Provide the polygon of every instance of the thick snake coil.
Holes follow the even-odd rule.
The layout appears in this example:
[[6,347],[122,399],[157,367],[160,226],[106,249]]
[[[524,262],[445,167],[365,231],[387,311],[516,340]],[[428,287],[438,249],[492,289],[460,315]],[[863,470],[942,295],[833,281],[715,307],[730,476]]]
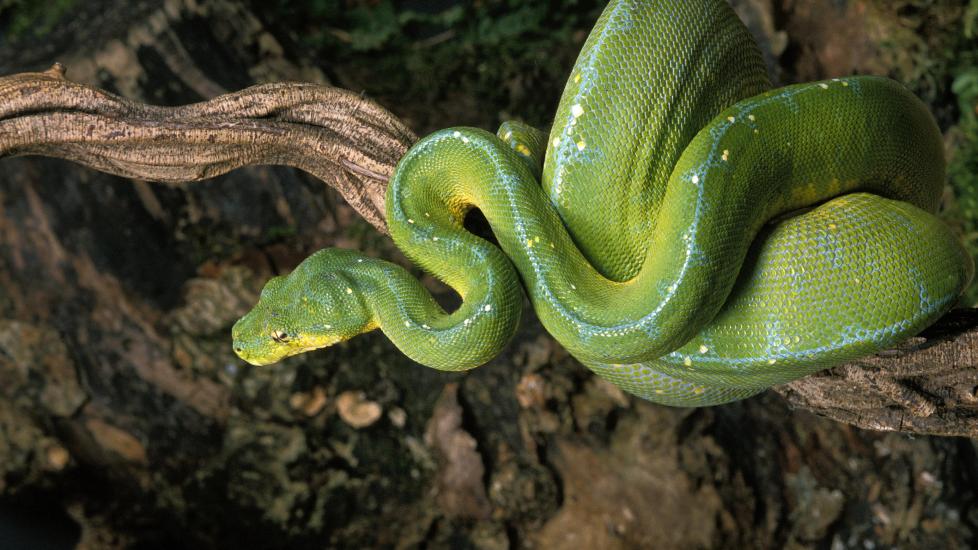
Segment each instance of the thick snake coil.
[[[524,287],[543,326],[573,355],[602,377],[643,398],[670,405],[703,406],[744,398],[770,387],[890,346],[918,332],[951,308],[972,275],[973,264],[954,235],[935,215],[944,182],[942,136],[924,105],[896,82],[876,77],[849,77],[771,90],[760,55],[748,32],[724,0],[611,1],[589,37],[570,76],[549,136],[517,123],[503,124],[498,136],[473,128],[449,128],[422,139],[400,161],[387,193],[387,219],[395,244],[414,262],[454,288],[464,300],[458,310],[447,314],[404,268],[351,251],[330,249],[315,253],[289,275],[269,281],[256,308],[234,326],[235,351],[250,363],[263,364],[340,341],[379,327],[411,359],[436,369],[459,370],[479,366],[500,353],[518,326]],[[498,247],[464,230],[462,221],[470,208],[479,208],[491,224]]]

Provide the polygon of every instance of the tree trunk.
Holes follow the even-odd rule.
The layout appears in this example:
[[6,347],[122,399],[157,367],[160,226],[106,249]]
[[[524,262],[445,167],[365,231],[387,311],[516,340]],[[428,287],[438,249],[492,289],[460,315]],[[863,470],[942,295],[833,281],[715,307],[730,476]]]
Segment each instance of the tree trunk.
[[[253,14],[235,2],[135,2],[128,18],[112,17],[127,2],[104,0],[84,8],[77,19],[23,58],[0,52],[0,68],[13,74],[61,59],[70,70],[15,74],[0,80],[0,155],[43,155],[72,160],[100,171],[38,157],[5,159],[0,181],[0,497],[16,504],[41,502],[63,508],[81,528],[81,546],[95,548],[144,544],[234,547],[413,546],[665,547],[810,545],[870,540],[889,545],[956,547],[974,539],[976,459],[973,441],[866,432],[803,411],[874,430],[978,437],[978,311],[958,310],[902,348],[795,382],[745,402],[704,410],[668,409],[631,398],[579,366],[530,318],[504,356],[466,375],[435,372],[410,363],[379,332],[268,368],[241,364],[230,350],[229,326],[255,302],[261,284],[322,246],[345,246],[404,261],[384,236],[383,190],[396,162],[416,137],[397,115],[358,95],[331,86],[310,64],[295,63]],[[319,84],[265,84],[220,96],[254,82],[244,75],[273,82],[299,78]],[[93,34],[93,21],[102,21],[111,32]],[[65,56],[65,48],[82,42],[90,47]],[[184,107],[151,107],[147,103],[192,104]],[[324,192],[321,179],[340,193]]]

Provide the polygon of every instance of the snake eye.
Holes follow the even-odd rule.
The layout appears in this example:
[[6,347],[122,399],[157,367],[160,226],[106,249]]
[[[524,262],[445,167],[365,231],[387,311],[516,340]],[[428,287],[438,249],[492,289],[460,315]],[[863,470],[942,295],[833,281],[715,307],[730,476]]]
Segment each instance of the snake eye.
[[280,330],[276,330],[271,333],[271,337],[275,342],[280,343],[285,343],[289,341],[290,337],[288,333],[284,331]]

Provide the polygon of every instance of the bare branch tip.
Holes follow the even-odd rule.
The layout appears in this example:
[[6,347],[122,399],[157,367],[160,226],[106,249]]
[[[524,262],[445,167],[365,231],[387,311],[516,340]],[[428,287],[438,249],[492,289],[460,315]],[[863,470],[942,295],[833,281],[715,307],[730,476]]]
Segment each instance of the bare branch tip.
[[61,79],[65,79],[66,69],[65,65],[59,62],[55,62],[50,68],[42,73],[46,75],[54,78]]

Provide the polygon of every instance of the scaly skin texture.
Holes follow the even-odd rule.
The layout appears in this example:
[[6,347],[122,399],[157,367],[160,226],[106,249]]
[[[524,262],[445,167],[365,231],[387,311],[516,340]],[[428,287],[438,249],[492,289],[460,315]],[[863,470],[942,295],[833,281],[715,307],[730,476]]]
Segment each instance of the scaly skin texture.
[[[766,388],[887,347],[920,331],[950,309],[972,276],[973,264],[954,235],[934,215],[945,179],[941,135],[924,105],[897,83],[878,77],[852,77],[769,90],[761,59],[748,33],[724,0],[668,1],[612,1],[598,22],[572,71],[549,137],[520,123],[505,123],[496,136],[471,127],[440,130],[417,143],[400,162],[387,192],[387,220],[395,243],[411,260],[459,291],[464,305],[448,315],[403,268],[350,251],[324,250],[306,260],[289,276],[269,282],[256,308],[234,326],[235,349],[244,360],[262,365],[380,327],[402,351],[419,363],[443,370],[472,369],[499,353],[515,330],[521,309],[521,282],[545,328],[587,367],[633,394],[679,407],[711,405],[750,396]],[[469,208],[479,208],[492,226],[499,248],[463,230],[462,219]]]

